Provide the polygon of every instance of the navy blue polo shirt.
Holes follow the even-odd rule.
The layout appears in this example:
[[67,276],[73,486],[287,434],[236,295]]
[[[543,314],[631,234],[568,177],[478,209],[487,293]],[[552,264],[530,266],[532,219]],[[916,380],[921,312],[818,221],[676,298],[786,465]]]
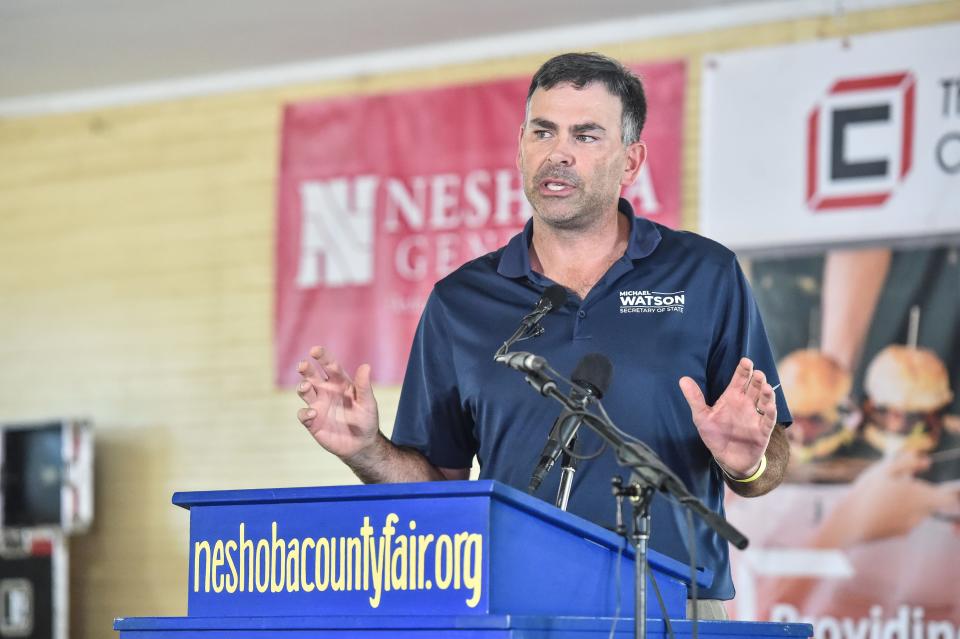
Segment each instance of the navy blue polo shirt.
[[[769,344],[751,291],[732,251],[694,233],[675,231],[634,215],[628,203],[621,199],[620,208],[632,224],[628,248],[582,301],[572,293],[564,306],[543,318],[544,334],[513,347],[544,356],[555,369],[568,376],[585,353],[603,353],[614,363],[613,379],[602,403],[617,426],[648,443],[710,509],[723,514],[724,484],[721,473],[699,436],[677,381],[686,374],[696,380],[711,404],[722,394],[742,356],[750,357],[774,385],[779,382]],[[562,407],[554,401],[540,396],[524,382],[522,374],[493,361],[493,354],[553,282],[531,270],[528,248],[533,235],[531,222],[502,249],[472,261],[437,283],[426,305],[412,347],[392,437],[393,443],[418,449],[437,467],[469,468],[475,454],[480,462],[480,475],[525,490],[549,432]],[[612,475],[628,476],[609,449],[597,458],[580,463],[567,510],[611,529],[615,524],[615,504],[609,488]],[[653,503],[651,548],[687,563],[686,520],[683,511],[658,494]],[[735,595],[729,569],[727,544],[696,517],[697,564],[715,571],[714,583],[701,596],[728,600]],[[552,503],[560,480],[556,466],[535,494]],[[581,429],[579,452],[598,451],[602,442],[588,429]],[[781,392],[777,392],[778,422],[792,421]]]

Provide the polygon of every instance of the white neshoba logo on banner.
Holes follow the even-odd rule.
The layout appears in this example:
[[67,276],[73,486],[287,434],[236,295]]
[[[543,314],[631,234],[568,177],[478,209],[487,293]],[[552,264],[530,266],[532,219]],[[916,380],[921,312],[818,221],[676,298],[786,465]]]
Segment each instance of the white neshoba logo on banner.
[[662,292],[643,290],[624,290],[619,292],[620,300],[620,313],[645,313],[684,312],[685,304],[685,291],[668,292]]
[[321,270],[324,284],[331,287],[368,284],[373,280],[374,262],[373,258],[377,177],[363,176],[352,180],[338,179],[324,182],[310,181],[301,184],[302,220],[301,248],[297,278],[297,287],[308,288],[321,284]]
[[912,166],[916,81],[909,71],[839,79],[833,84],[822,101],[813,108],[807,120],[807,203],[814,210],[877,206],[887,201],[896,185],[906,177]]

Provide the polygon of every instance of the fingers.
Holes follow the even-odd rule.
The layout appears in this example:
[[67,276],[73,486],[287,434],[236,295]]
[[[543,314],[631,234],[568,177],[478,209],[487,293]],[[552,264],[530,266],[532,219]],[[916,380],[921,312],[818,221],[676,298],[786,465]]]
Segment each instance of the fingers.
[[307,358],[299,361],[297,367],[297,371],[304,379],[310,381],[316,388],[327,380],[327,375],[319,365],[311,356]]
[[769,384],[766,383],[766,376],[762,371],[754,369],[752,376],[745,390],[747,397],[757,403],[759,403],[761,394],[765,389],[769,388],[772,394],[772,389]]
[[767,403],[771,402],[775,403],[775,392],[772,386],[768,383],[764,383],[761,388],[759,392],[758,399],[758,403]]
[[307,428],[311,428],[313,422],[317,415],[316,410],[309,408],[300,408],[297,413],[298,420]]
[[318,402],[329,400],[331,392],[348,405],[353,401],[358,401],[367,406],[375,405],[371,381],[371,368],[367,363],[358,368],[355,380],[351,380],[346,374],[341,366],[324,348],[316,346],[310,349],[310,357],[299,362],[297,369],[303,378],[297,386],[297,394],[309,406],[319,407]]
[[374,401],[371,379],[371,366],[368,364],[362,364],[357,369],[354,382],[355,398],[360,405],[370,406]]
[[310,349],[310,356],[297,363],[297,372],[318,387],[325,382],[332,382],[336,384],[350,381],[341,366],[326,349],[321,346],[315,346]]
[[304,379],[297,385],[297,394],[306,404],[310,405],[318,399],[318,395],[316,387],[308,380]]
[[764,372],[754,368],[753,361],[743,356],[740,361],[728,389],[735,389],[745,394],[747,398],[753,402],[755,410],[761,416],[774,423],[776,419],[776,406],[774,390],[767,380]]
[[771,425],[776,422],[777,412],[777,408],[775,398],[775,394],[772,388],[768,383],[764,383],[755,401],[755,409],[757,413],[769,420]]
[[777,412],[777,408],[774,389],[766,380],[764,373],[758,370],[754,370],[754,375],[747,393],[747,398],[753,401],[755,410],[766,422],[768,427],[772,427],[776,422]]
[[754,368],[753,363],[749,358],[742,357],[727,389],[734,388],[742,392],[746,391],[751,380]]
[[349,383],[349,379],[337,360],[325,349],[319,346],[314,346],[309,353],[315,367],[324,379],[324,381],[329,381],[338,384],[344,382]]
[[696,420],[697,416],[706,410],[707,406],[702,392],[696,382],[690,377],[684,376],[679,381],[679,385],[684,396],[690,407],[694,419]]
[[298,363],[297,370],[302,378],[296,389],[298,395],[305,403],[309,405],[318,399],[318,390],[325,382],[327,377],[321,368],[317,366],[313,362],[312,358],[302,360]]

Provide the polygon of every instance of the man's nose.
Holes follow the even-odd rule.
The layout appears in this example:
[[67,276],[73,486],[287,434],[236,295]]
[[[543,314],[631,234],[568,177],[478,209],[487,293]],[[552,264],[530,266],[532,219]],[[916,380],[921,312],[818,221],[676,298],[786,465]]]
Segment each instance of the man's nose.
[[575,162],[575,158],[570,147],[570,142],[559,137],[551,150],[548,158],[552,163],[565,166],[572,166]]

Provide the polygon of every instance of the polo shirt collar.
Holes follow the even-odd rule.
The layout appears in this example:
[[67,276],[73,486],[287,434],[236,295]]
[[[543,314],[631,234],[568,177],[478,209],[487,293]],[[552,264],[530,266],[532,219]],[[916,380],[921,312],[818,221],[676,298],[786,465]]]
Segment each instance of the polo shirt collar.
[[[655,250],[662,238],[659,230],[655,224],[646,218],[637,218],[630,203],[621,197],[618,204],[618,211],[627,217],[630,227],[628,246],[625,252],[625,257],[634,260],[645,258]],[[533,222],[532,217],[525,225],[523,231],[512,238],[504,248],[497,271],[502,276],[513,278],[533,275],[530,263],[529,250],[533,232]]]

